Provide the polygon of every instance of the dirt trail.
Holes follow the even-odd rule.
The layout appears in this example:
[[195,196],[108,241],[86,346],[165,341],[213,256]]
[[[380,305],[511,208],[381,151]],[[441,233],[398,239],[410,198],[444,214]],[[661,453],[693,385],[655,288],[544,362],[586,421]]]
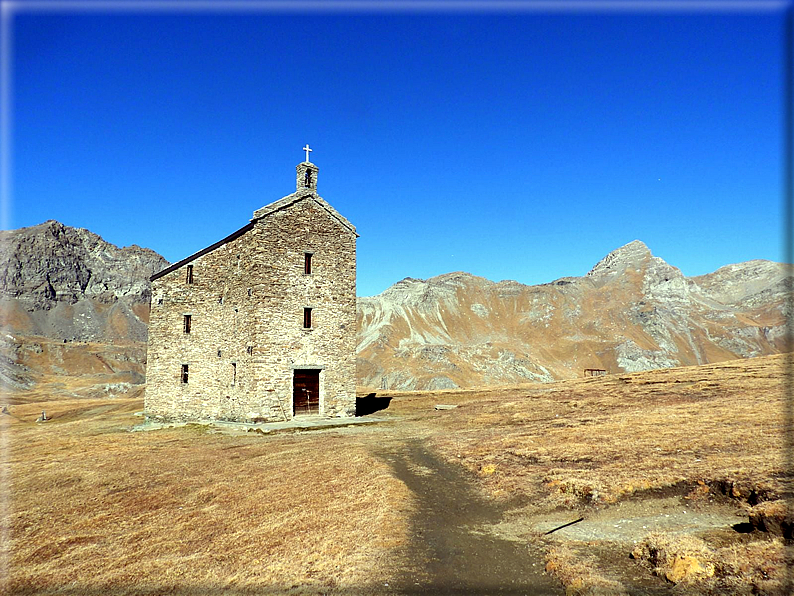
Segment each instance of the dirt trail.
[[392,465],[396,475],[413,493],[420,507],[412,523],[412,541],[408,548],[409,568],[387,589],[393,594],[454,594],[553,595],[565,594],[559,583],[545,574],[543,556],[539,549],[534,551],[524,543],[501,539],[487,529],[502,519],[504,511],[479,496],[459,468],[445,463],[428,451],[419,440],[410,440],[400,447],[380,454]]

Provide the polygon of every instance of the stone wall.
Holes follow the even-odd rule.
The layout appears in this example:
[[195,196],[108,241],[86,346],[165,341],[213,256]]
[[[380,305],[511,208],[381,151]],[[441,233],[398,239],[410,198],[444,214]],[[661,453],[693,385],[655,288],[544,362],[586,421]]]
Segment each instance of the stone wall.
[[[292,377],[294,368],[318,368],[320,372],[320,414],[326,416],[350,416],[355,414],[356,237],[314,193],[296,193],[276,203],[282,206],[253,221],[253,228],[153,281],[145,408],[148,417],[169,420],[213,419],[245,422],[282,420],[292,418]],[[312,308],[312,328],[303,329],[304,307]],[[312,253],[312,273],[304,274],[304,254]],[[192,317],[190,333],[183,332],[184,315]],[[188,366],[188,383],[181,382],[181,365]],[[193,283],[186,283],[188,265],[193,267]]]

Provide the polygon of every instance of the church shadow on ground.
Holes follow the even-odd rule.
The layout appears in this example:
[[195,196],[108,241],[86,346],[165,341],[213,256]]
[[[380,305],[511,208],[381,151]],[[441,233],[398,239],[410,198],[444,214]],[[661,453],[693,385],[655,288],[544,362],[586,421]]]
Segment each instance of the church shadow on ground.
[[373,392],[363,397],[356,397],[356,417],[366,416],[375,412],[387,409],[392,398],[390,397],[377,397],[377,394]]

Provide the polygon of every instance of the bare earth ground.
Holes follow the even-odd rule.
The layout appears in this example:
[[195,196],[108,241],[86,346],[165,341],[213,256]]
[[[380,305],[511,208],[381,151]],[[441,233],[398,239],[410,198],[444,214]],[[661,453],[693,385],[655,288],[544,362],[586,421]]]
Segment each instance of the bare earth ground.
[[[4,591],[15,594],[323,594],[327,593],[398,594],[784,594],[787,548],[791,516],[780,500],[785,493],[783,355],[596,379],[474,391],[448,391],[378,395],[365,400],[374,412],[368,424],[259,432],[197,425],[130,433],[141,422],[142,396],[66,399],[18,392],[0,419],[2,444]],[[580,518],[584,520],[545,536],[547,531]],[[44,424],[34,422],[43,409],[52,419]],[[434,410],[436,404],[457,405],[453,410]]]

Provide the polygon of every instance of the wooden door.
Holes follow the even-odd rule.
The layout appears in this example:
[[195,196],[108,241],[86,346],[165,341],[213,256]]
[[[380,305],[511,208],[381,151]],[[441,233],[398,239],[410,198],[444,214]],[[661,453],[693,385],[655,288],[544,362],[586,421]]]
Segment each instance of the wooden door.
[[293,415],[310,414],[319,414],[319,370],[307,370],[294,370],[293,389]]

